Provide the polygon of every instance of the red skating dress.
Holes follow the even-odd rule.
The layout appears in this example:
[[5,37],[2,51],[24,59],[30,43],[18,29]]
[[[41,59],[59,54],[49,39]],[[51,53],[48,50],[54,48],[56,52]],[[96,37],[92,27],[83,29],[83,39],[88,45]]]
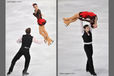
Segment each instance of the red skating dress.
[[[80,21],[83,17],[84,19],[88,18],[92,21],[90,23],[91,25],[92,28],[94,23],[95,23],[95,19],[97,16],[95,13],[86,11],[81,12],[79,13],[80,19],[79,17]],[[98,19],[98,18],[97,17],[97,19]]]
[[90,18],[91,19],[96,17],[96,14],[92,12],[84,11],[79,13],[80,17],[84,18],[87,19],[85,18]]
[[46,24],[46,20],[42,18],[41,11],[38,9],[37,13],[33,13],[33,14],[37,19],[38,24],[41,26]]

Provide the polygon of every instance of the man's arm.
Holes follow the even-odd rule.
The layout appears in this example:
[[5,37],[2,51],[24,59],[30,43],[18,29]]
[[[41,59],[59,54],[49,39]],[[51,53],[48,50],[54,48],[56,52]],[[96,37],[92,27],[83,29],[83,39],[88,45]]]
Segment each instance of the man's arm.
[[33,38],[33,42],[37,44],[41,44],[45,41],[41,40],[37,40],[34,36]]
[[18,43],[22,43],[22,37],[18,39],[17,42]]
[[84,33],[83,22],[82,20],[81,22],[81,29],[82,35]]

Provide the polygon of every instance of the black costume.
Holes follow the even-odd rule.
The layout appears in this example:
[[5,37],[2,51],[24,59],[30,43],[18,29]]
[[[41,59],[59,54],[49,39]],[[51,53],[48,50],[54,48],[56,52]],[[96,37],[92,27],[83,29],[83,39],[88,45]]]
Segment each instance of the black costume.
[[42,15],[40,10],[38,9],[37,13],[33,13],[33,14],[37,19],[38,24],[41,26],[46,24],[46,20],[42,18]]
[[[87,62],[86,67],[86,71],[88,71],[92,74],[95,73],[94,68],[92,56],[93,54],[93,47],[91,41],[92,43],[92,34],[90,30],[88,33],[88,35],[84,30],[84,33],[82,37],[85,44],[84,45],[84,49],[87,56]],[[86,43],[90,43],[91,44],[86,44]]]
[[24,55],[25,59],[25,63],[23,73],[26,73],[28,69],[30,61],[30,55],[29,50],[32,43],[32,41],[33,37],[31,35],[25,34],[27,35],[23,35],[22,40],[22,44],[20,49],[13,59],[11,63],[11,66],[10,66],[8,74],[10,74],[13,70],[15,64],[17,60],[19,60],[22,55]]

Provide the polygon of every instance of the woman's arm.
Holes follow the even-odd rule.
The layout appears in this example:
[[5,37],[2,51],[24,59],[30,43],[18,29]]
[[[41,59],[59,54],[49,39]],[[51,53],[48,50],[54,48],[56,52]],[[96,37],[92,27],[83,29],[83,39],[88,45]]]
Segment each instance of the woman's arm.
[[86,21],[91,23],[92,21],[93,20],[89,20],[82,18],[78,18],[82,21]]

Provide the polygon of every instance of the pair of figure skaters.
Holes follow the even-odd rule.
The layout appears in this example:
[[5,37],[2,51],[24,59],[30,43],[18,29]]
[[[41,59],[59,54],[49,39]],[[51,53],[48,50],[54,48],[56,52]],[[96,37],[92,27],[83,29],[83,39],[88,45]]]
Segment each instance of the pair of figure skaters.
[[[20,49],[13,59],[11,63],[11,65],[7,74],[8,75],[10,75],[13,70],[14,66],[17,61],[18,59],[19,61],[19,59],[23,54],[25,58],[25,63],[24,68],[22,74],[24,75],[28,75],[29,73],[27,71],[29,66],[30,60],[30,55],[29,50],[32,43],[33,42],[38,43],[39,44],[44,42],[42,41],[40,41],[35,38],[32,36],[31,36],[30,32],[31,34],[31,28],[28,28],[25,30],[26,34],[27,35],[23,35],[22,38],[17,41],[18,42],[22,42],[21,48]],[[49,46],[50,45],[54,42],[53,41],[48,35],[48,34],[45,29],[46,20],[42,18],[42,14],[39,8],[38,9],[38,5],[35,3],[32,5],[35,10],[34,11],[33,15],[37,18],[37,22],[39,26],[39,33],[44,37],[44,41],[46,44],[47,42]]]
[[[67,18],[63,18],[64,22],[67,26],[71,23],[76,21],[78,19],[82,20],[80,21],[85,21],[90,22],[91,26],[88,26],[90,25],[85,25],[83,28],[84,31],[83,32],[82,39],[83,37],[84,45],[84,49],[86,53],[88,60],[87,59],[86,71],[91,73],[91,75],[96,75],[93,64],[93,60],[92,57],[93,53],[92,38],[92,34],[90,30],[91,27],[93,28],[97,28],[97,15],[92,12],[84,11],[85,12],[80,12],[75,14],[74,16]],[[31,31],[30,27],[29,29],[28,27],[25,32],[26,32],[26,35],[23,35],[22,39],[21,39],[17,42],[22,42],[22,45],[18,53],[16,54],[11,63],[11,65],[7,74],[7,75],[11,74],[11,73],[13,70],[15,64],[18,59],[23,55],[25,56],[25,65],[24,69],[22,73],[24,74],[22,75],[28,75],[29,73],[27,72],[30,60],[30,56],[29,51],[32,41],[37,42],[35,43],[39,43],[39,41],[34,38],[34,37],[30,35]],[[45,26],[46,20],[44,19],[42,19],[42,15],[40,10],[39,10],[37,5],[35,2],[33,5],[34,9],[35,7],[35,12],[33,14],[37,19],[37,21],[39,25],[39,30],[40,34],[44,37],[46,43],[47,41],[49,46],[53,41],[48,35],[48,34],[45,30],[44,24]]]
[[[78,19],[81,20],[82,23],[81,26],[83,29],[83,35],[82,36],[84,44],[84,49],[87,57],[86,72],[89,72],[91,75],[96,76],[98,75],[95,73],[93,62],[93,58],[92,57],[93,53],[92,38],[92,31],[91,33],[92,28],[97,28],[97,19],[98,21],[97,15],[92,12],[84,11],[82,12],[76,13],[74,16],[66,18],[63,18],[64,22],[66,25],[67,26],[69,26],[70,23],[74,22]],[[84,25],[83,27],[83,21],[86,21],[90,23],[90,25]]]

